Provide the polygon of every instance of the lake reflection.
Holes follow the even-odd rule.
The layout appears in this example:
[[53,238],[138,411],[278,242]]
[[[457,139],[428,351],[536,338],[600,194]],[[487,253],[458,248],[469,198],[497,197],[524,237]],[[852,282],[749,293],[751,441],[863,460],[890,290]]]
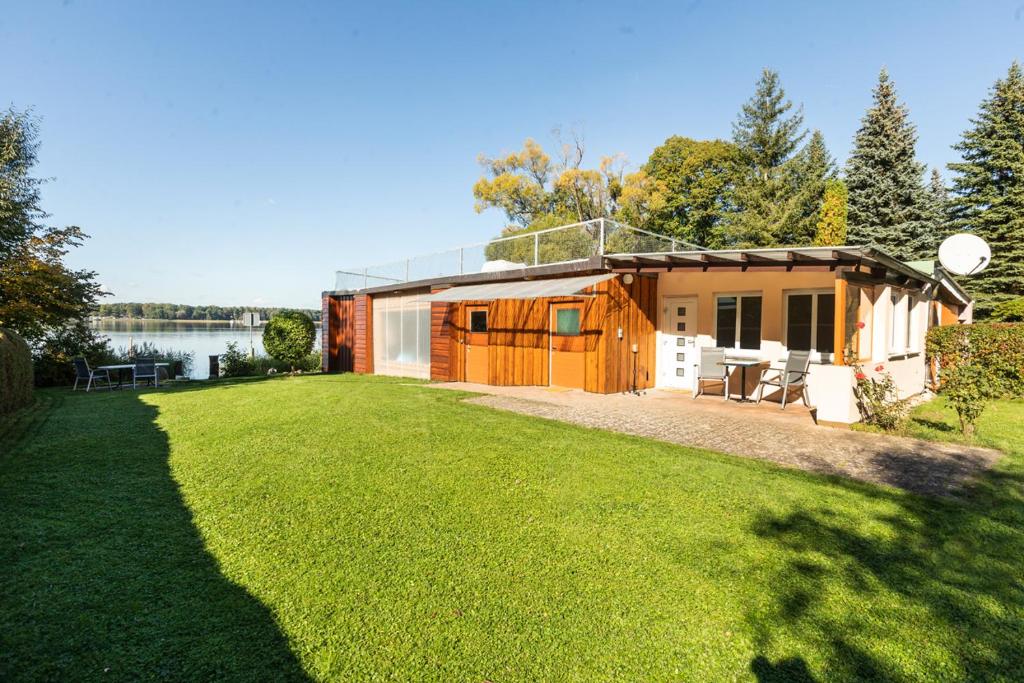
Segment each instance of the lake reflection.
[[[93,323],[92,327],[100,332],[109,339],[114,349],[125,348],[132,342],[137,348],[145,341],[161,349],[193,352],[194,359],[191,377],[195,379],[206,379],[209,375],[209,356],[224,353],[229,342],[234,341],[245,351],[249,350],[250,338],[249,328],[226,321],[213,321],[209,322],[187,321],[120,319],[104,319]],[[263,354],[262,326],[252,329],[252,342],[257,354]],[[320,334],[318,329],[314,350],[320,350]]]

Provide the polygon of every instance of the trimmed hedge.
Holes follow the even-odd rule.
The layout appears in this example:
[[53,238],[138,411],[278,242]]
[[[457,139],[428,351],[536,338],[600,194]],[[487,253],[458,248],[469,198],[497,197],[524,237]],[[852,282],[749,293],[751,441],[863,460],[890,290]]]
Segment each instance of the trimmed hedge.
[[10,413],[31,403],[33,399],[33,372],[31,351],[24,339],[12,331],[0,327],[0,414]]
[[929,361],[937,360],[940,368],[940,382],[944,374],[951,374],[958,366],[971,365],[979,367],[984,372],[986,381],[997,395],[1024,397],[1024,323],[977,323],[968,325],[951,325],[935,327],[927,332],[926,351]]

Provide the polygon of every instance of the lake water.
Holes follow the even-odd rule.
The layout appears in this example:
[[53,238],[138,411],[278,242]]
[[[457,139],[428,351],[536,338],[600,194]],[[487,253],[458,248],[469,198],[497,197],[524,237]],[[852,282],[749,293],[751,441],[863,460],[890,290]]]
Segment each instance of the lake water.
[[[249,328],[226,321],[212,321],[208,322],[186,321],[119,319],[103,319],[93,323],[93,328],[109,339],[114,349],[127,348],[131,342],[138,348],[144,341],[162,349],[193,352],[193,364],[191,375],[192,379],[206,379],[209,375],[209,356],[225,352],[228,342],[235,341],[243,351],[248,351],[250,342]],[[257,354],[263,354],[262,327],[252,329],[252,341]],[[318,329],[315,350],[320,350],[320,334]]]

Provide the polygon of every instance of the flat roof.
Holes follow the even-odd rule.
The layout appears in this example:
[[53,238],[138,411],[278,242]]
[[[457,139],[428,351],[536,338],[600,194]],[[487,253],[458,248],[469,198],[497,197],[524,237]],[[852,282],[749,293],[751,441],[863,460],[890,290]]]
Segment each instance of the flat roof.
[[611,254],[555,264],[515,268],[507,270],[448,276],[396,283],[356,290],[327,290],[323,295],[334,295],[398,293],[413,290],[482,283],[528,280],[606,272],[614,270],[664,268],[695,268],[708,269],[725,266],[755,267],[764,265],[795,267],[821,265],[833,267],[848,265],[862,265],[884,269],[921,283],[945,287],[958,299],[970,301],[970,296],[939,267],[934,274],[898,260],[872,246],[845,246],[829,247],[784,247]]

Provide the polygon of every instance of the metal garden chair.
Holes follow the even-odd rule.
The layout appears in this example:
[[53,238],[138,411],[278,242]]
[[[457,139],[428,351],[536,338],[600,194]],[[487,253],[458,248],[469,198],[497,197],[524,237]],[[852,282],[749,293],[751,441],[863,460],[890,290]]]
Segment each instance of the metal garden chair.
[[786,407],[790,388],[800,388],[805,406],[810,407],[807,394],[806,380],[809,373],[810,351],[790,351],[784,369],[767,369],[763,371],[759,380],[757,401],[758,405],[763,398],[764,386],[774,387],[782,389],[782,410]]
[[701,352],[697,378],[697,388],[693,395],[694,400],[703,393],[703,386],[705,382],[722,383],[725,401],[729,399],[729,372],[727,367],[723,364],[725,360],[725,348],[711,347],[702,347]]
[[76,372],[76,376],[73,391],[77,389],[80,381],[86,381],[85,390],[87,393],[96,384],[101,380],[105,382],[108,389],[113,389],[107,370],[91,370],[85,358],[73,358],[73,364]]
[[147,380],[153,385],[159,388],[159,377],[157,368],[155,358],[138,358],[135,362],[135,366],[133,370],[133,389],[137,387],[138,380],[143,379]]

